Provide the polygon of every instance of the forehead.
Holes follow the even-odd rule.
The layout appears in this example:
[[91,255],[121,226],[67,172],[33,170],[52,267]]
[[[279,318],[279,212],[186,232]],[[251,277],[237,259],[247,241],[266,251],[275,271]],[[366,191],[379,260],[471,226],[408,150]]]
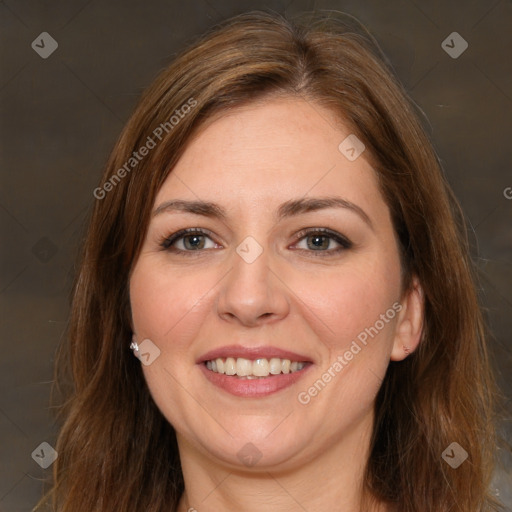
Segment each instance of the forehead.
[[251,205],[280,203],[287,199],[309,195],[341,195],[348,200],[369,205],[381,199],[374,172],[364,151],[359,157],[352,161],[340,150],[340,144],[352,135],[350,130],[330,111],[312,102],[294,98],[275,98],[256,102],[213,117],[199,129],[158,193],[155,203],[174,198],[183,198],[230,202],[230,205]]

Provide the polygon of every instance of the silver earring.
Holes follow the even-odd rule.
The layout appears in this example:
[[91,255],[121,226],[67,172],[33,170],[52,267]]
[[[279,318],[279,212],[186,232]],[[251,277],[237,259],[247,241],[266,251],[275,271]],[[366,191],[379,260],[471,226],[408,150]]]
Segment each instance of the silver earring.
[[130,348],[133,352],[136,357],[139,357],[139,349],[138,345],[135,340],[135,337],[133,337],[130,346]]

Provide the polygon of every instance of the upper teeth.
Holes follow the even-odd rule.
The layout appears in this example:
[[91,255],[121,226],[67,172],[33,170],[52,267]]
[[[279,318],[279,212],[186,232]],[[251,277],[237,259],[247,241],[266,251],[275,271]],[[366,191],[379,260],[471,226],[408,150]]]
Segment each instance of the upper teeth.
[[255,377],[265,377],[270,374],[274,375],[291,373],[300,370],[305,366],[306,362],[293,362],[289,359],[271,358],[270,360],[263,358],[252,360],[241,358],[228,357],[227,359],[219,358],[207,361],[206,365],[208,369],[214,372],[233,376],[246,377],[250,378]]

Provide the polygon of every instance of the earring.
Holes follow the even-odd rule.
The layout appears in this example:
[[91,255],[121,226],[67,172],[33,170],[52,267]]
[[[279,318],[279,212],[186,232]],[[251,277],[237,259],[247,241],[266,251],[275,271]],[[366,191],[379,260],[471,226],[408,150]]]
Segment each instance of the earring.
[[135,336],[133,336],[132,341],[130,345],[130,348],[133,352],[136,357],[139,357],[139,349],[138,345],[135,340]]
[[410,353],[410,348],[406,346],[403,346],[404,353],[405,352],[408,356]]

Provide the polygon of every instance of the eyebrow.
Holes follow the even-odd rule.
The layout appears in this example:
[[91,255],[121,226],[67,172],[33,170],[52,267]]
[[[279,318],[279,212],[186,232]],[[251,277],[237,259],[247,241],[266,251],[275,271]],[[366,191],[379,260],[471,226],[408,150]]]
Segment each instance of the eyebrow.
[[[369,217],[363,209],[357,205],[340,197],[330,196],[328,197],[307,198],[293,199],[281,204],[277,210],[276,217],[278,221],[305,213],[331,208],[342,208],[347,209],[355,213],[373,230],[373,226]],[[173,212],[177,211],[186,213],[190,213],[207,217],[216,218],[225,222],[227,219],[227,212],[219,205],[213,202],[182,200],[177,199],[167,201],[158,206],[153,212],[153,217],[161,214],[165,212]]]

